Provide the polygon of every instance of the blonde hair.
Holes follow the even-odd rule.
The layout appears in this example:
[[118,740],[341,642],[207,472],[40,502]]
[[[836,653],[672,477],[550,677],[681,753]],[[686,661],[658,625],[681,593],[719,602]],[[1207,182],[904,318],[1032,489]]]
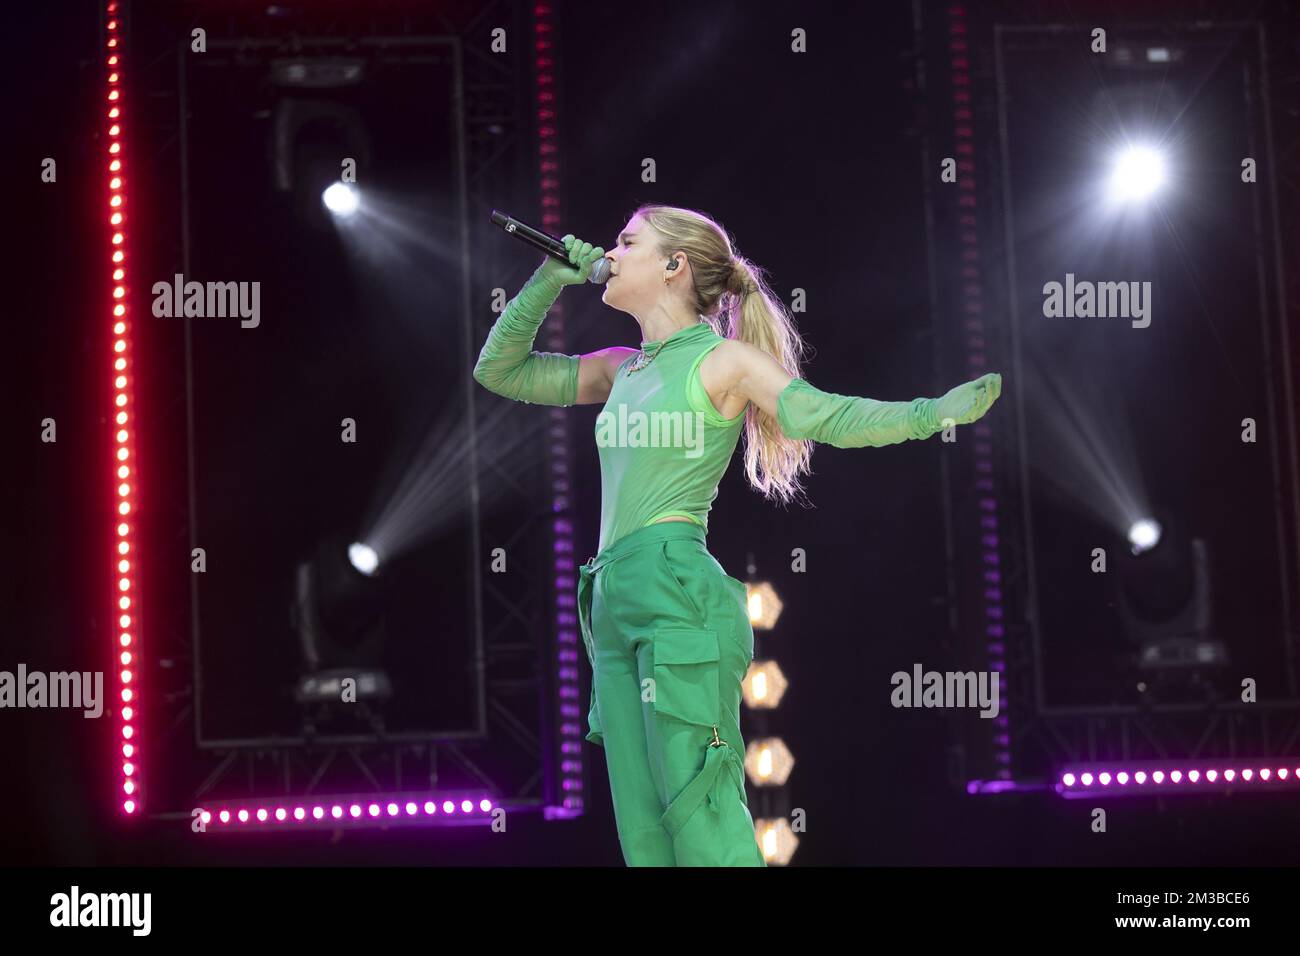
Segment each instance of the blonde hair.
[[[761,268],[734,253],[734,246],[724,229],[710,217],[694,210],[661,205],[643,205],[635,211],[658,233],[657,247],[665,257],[679,250],[687,256],[694,277],[695,309],[721,337],[747,342],[771,356],[793,377],[801,377],[806,347],[782,301],[772,291]],[[789,439],[781,433],[777,421],[750,401],[746,410],[744,457],[746,474],[751,486],[767,499],[788,503],[804,492],[798,476],[809,473],[813,441]]]

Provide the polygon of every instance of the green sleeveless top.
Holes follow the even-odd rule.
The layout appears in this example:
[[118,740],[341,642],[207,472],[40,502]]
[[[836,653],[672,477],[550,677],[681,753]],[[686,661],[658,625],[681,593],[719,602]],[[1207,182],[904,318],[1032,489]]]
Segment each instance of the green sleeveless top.
[[704,527],[719,484],[737,444],[745,419],[745,409],[732,419],[722,418],[699,380],[699,368],[706,355],[725,340],[703,321],[660,340],[640,344],[647,353],[659,346],[652,361],[637,371],[627,371],[638,356],[632,355],[619,366],[607,400],[594,425],[602,479],[600,546],[602,550],[628,533],[667,516],[684,516]]

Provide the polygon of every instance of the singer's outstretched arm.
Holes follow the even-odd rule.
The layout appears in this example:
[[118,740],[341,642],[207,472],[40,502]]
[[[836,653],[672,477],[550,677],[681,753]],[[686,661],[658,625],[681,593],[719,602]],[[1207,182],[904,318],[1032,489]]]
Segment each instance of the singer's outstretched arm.
[[842,448],[877,447],[914,439],[925,439],[942,430],[949,419],[952,424],[968,424],[981,418],[1000,394],[1001,376],[993,372],[949,390],[942,398],[918,398],[904,402],[891,402],[826,392],[788,373],[774,358],[756,347],[737,340],[729,340],[713,351],[717,358],[709,376],[723,391],[745,398],[776,418],[784,436],[795,439],[809,439]]
[[618,346],[580,355],[536,351],[532,348],[539,326],[565,285],[586,281],[594,262],[604,256],[604,250],[565,236],[572,268],[547,257],[495,321],[474,369],[474,379],[494,393],[522,402],[562,406],[603,402],[607,399],[616,369],[634,350]]

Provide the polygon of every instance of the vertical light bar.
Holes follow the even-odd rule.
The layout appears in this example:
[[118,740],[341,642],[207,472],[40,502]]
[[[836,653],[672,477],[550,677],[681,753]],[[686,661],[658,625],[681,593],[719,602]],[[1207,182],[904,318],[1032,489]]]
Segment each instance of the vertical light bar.
[[[580,646],[576,601],[577,582],[573,525],[569,515],[571,504],[569,413],[565,408],[553,407],[547,409],[551,498],[557,646],[556,680],[559,696],[559,812],[581,812],[584,806],[583,745],[585,738],[584,723],[587,710],[579,684]],[[560,211],[555,55],[555,13],[551,2],[534,3],[534,73],[536,80],[536,111],[542,229],[559,233]],[[546,348],[556,352],[565,352],[564,300],[557,300],[548,314]]]
[[132,378],[131,317],[128,309],[126,180],[127,172],[124,160],[124,31],[120,0],[109,0],[104,7],[105,112],[107,192],[105,200],[109,234],[113,418],[114,592],[115,649],[120,700],[118,734],[121,752],[119,785],[124,813],[139,815],[142,805],[137,712],[139,690],[138,669],[139,605],[135,525],[137,518],[137,476]]
[[[958,3],[947,7],[949,64],[952,96],[953,139],[957,156],[959,197],[958,206],[961,291],[960,299],[966,335],[966,378],[974,379],[986,373],[985,332],[983,320],[983,289],[981,256],[977,219],[971,79],[966,8]],[[974,486],[978,493],[980,560],[982,569],[982,620],[989,669],[999,675],[1003,705],[994,721],[993,754],[996,780],[1011,780],[1009,723],[1010,695],[1006,687],[1004,615],[1002,600],[997,507],[994,482],[992,431],[986,419],[974,423]]]

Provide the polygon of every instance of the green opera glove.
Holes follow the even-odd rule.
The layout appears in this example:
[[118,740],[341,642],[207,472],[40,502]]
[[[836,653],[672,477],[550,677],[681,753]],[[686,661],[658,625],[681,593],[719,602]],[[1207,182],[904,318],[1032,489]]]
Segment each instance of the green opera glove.
[[602,247],[594,247],[589,243],[577,239],[571,234],[566,234],[563,239],[571,265],[566,265],[553,258],[548,256],[538,271],[546,281],[562,286],[582,283],[589,279],[595,261],[603,257],[605,253]]
[[783,433],[792,439],[809,439],[843,448],[876,447],[929,437],[943,429],[945,420],[951,419],[954,424],[969,424],[981,418],[1001,394],[1001,375],[989,373],[979,378],[955,387],[938,399],[918,398],[908,402],[883,402],[872,399],[824,392],[801,378],[793,378],[778,397],[777,418]]
[[941,425],[946,419],[951,418],[955,424],[969,424],[981,418],[998,398],[1001,390],[1001,377],[999,373],[987,373],[979,378],[954,387],[938,400],[938,414]]
[[929,437],[941,430],[935,399],[919,398],[906,402],[885,402],[863,397],[848,396],[822,391],[801,378],[793,378],[778,397],[777,416],[782,432],[791,439],[809,439],[842,448],[876,447]]
[[566,235],[564,240],[572,266],[566,266],[548,256],[505,308],[492,327],[474,369],[474,379],[492,392],[514,400],[538,404],[567,406],[576,404],[580,355],[534,351],[532,347],[538,330],[547,312],[557,299],[564,286],[586,281],[596,260],[604,256],[604,250]]

